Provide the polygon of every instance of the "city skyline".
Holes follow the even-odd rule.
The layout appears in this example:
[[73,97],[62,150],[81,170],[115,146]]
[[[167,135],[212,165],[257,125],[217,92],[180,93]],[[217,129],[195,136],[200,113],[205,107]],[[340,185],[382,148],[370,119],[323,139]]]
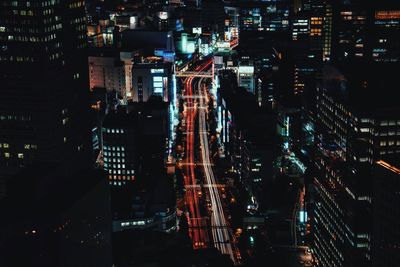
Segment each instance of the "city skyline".
[[248,0],[114,0],[1,0],[0,5],[0,213],[3,219],[0,225],[0,266],[222,266],[387,267],[399,265],[400,229],[400,103],[397,97],[398,75],[400,68],[400,4],[393,0],[272,0],[268,1]]

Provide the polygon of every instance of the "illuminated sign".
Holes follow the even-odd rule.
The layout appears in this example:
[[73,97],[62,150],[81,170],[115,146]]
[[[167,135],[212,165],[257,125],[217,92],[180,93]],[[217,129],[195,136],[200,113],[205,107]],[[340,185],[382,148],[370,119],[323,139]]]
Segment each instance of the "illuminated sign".
[[186,48],[186,52],[189,53],[194,53],[195,51],[195,43],[193,42],[188,42]]
[[225,48],[229,49],[230,47],[230,42],[217,42],[216,45],[217,48]]
[[375,12],[375,18],[378,19],[400,19],[400,11],[398,10],[395,10],[391,11],[379,11]]
[[164,69],[151,69],[151,73],[164,73]]
[[307,221],[307,211],[300,211],[299,214],[299,219],[300,223],[306,223]]
[[250,74],[254,73],[254,66],[239,66],[239,72],[242,73],[252,73]]
[[202,28],[200,27],[195,27],[193,28],[192,29],[192,33],[195,34],[202,34]]
[[157,16],[161,19],[164,20],[168,19],[168,13],[166,12],[157,12]]
[[130,29],[135,29],[137,26],[137,17],[133,16],[132,15],[129,19],[130,23]]

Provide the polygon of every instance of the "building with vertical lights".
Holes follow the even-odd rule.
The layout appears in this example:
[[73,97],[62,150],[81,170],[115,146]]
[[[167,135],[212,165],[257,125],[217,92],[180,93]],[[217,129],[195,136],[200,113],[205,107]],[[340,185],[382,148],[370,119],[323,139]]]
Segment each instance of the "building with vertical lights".
[[152,96],[159,96],[166,102],[173,100],[172,83],[172,64],[159,62],[159,63],[154,62],[144,63],[135,63],[132,68],[132,86],[133,90],[132,97],[132,101],[137,102],[145,102]]

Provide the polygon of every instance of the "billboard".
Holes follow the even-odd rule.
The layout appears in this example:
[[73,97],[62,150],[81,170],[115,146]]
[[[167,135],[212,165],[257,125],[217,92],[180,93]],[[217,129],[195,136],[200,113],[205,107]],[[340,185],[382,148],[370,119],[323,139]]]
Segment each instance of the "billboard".
[[192,29],[192,33],[195,34],[202,34],[202,28],[200,27],[195,27],[193,28]]

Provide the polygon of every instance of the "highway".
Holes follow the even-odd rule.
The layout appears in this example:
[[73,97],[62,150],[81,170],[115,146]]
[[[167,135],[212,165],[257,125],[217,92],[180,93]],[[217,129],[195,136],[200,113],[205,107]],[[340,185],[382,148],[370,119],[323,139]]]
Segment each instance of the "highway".
[[[207,87],[203,84],[204,77],[196,78],[195,74],[185,79],[184,84],[185,89],[183,97],[185,101],[184,115],[186,124],[186,141],[185,180],[185,186],[186,190],[185,199],[189,212],[188,216],[190,229],[190,235],[192,239],[194,248],[203,248],[212,243],[221,253],[229,255],[232,260],[236,265],[240,263],[240,255],[235,246],[235,242],[228,222],[226,219],[220,194],[212,167],[210,156],[207,124],[208,108],[208,96]],[[210,202],[209,214],[202,216],[199,201],[200,189],[205,189],[207,198]],[[195,170],[196,164],[203,169],[204,177],[197,177],[203,180],[204,187],[197,186],[197,183]],[[213,61],[207,61],[194,70],[200,72],[208,69]],[[200,144],[200,151],[195,151],[195,137],[196,132],[199,136]],[[195,162],[195,152],[199,152],[201,158],[201,162]],[[198,118],[198,131],[195,131],[196,118]],[[193,94],[196,90],[196,95]]]

